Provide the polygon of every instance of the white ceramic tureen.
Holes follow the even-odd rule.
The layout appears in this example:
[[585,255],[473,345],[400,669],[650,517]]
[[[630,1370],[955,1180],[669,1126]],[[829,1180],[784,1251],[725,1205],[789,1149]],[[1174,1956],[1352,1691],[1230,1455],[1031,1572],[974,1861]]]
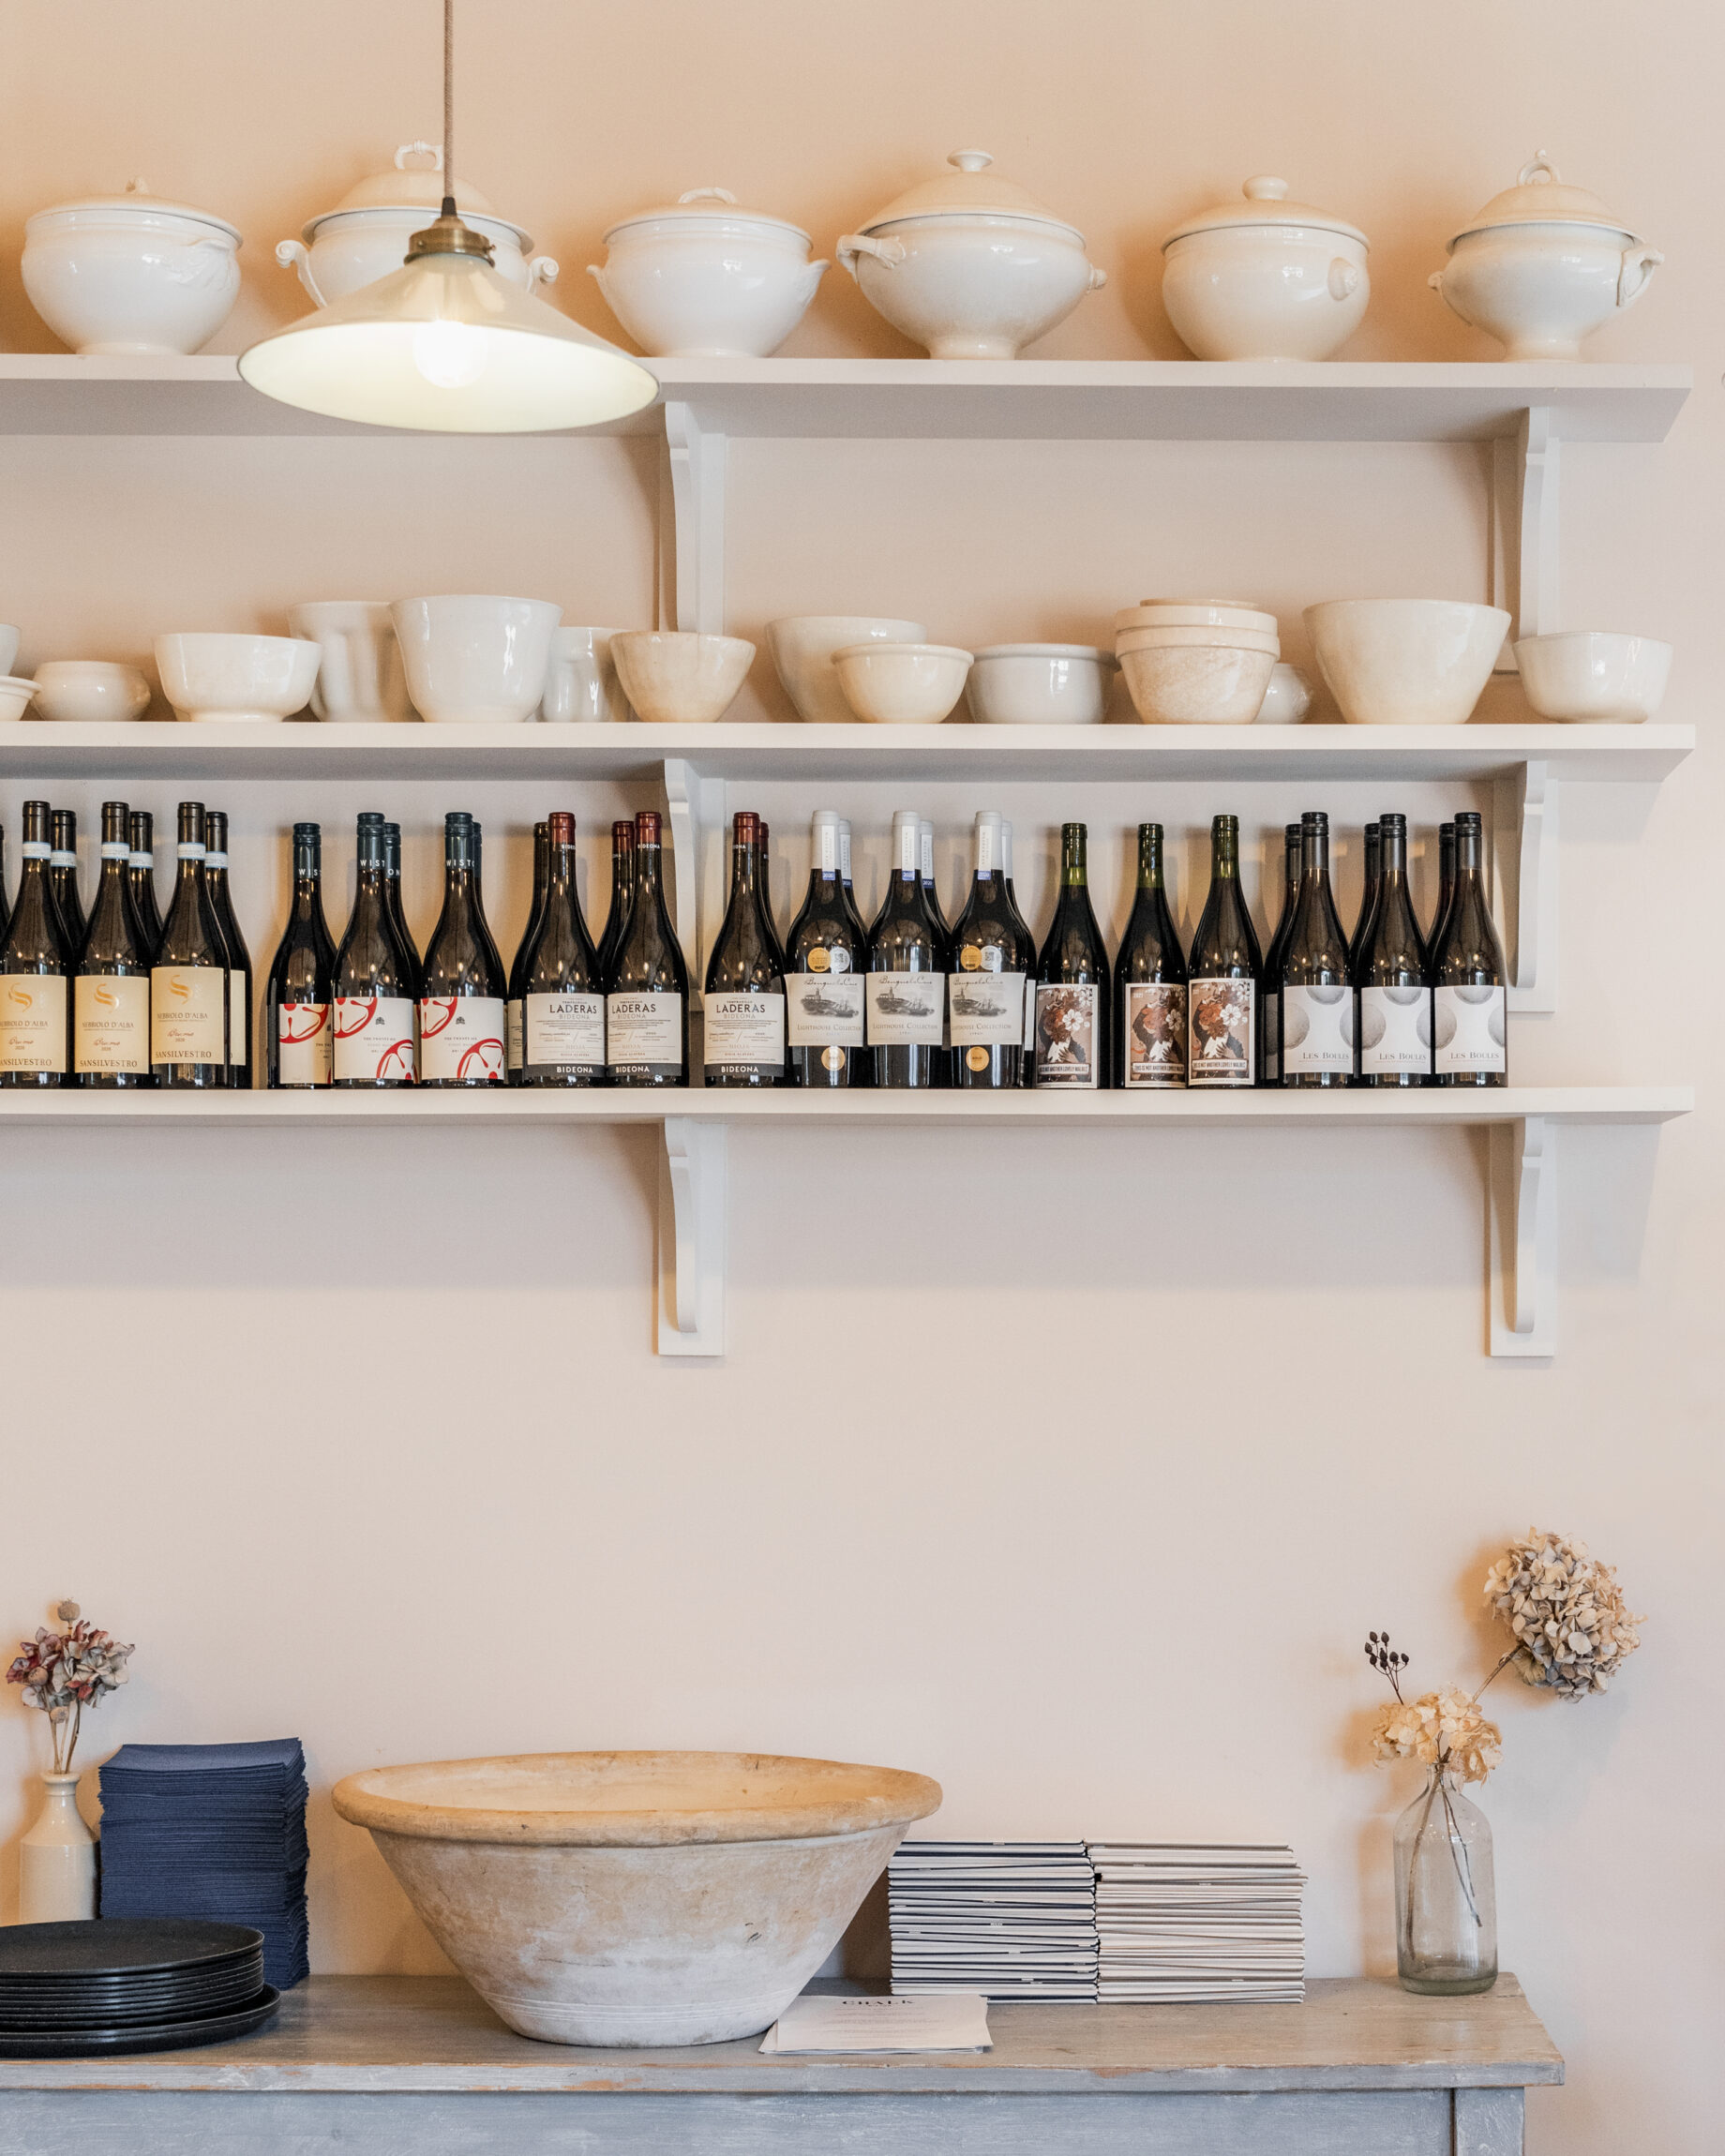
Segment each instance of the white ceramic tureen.
[[1427,280],[1462,320],[1503,342],[1507,360],[1578,359],[1582,340],[1638,299],[1665,257],[1642,240],[1590,190],[1563,184],[1555,168],[1541,152],[1522,170],[1516,186],[1494,197],[1449,243],[1448,265]]
[[700,187],[682,194],[675,204],[648,209],[622,220],[604,233],[608,262],[588,267],[613,313],[644,352],[655,356],[767,356],[776,350],[802,317],[829,263],[809,261],[810,235],[787,220],[737,207],[737,197],[722,187]]
[[1194,355],[1205,360],[1321,360],[1330,357],[1359,324],[1369,304],[1368,240],[1358,228],[1325,211],[1287,200],[1287,181],[1261,175],[1245,181],[1241,199],[1209,207],[1175,228],[1163,240],[1163,307],[1176,332]]
[[67,202],[29,217],[21,270],[26,292],[42,320],[64,342],[80,353],[135,355],[189,354],[200,349],[224,323],[239,292],[240,277],[236,258],[242,236],[234,226],[205,211],[152,197],[142,180],[132,181],[124,195]]
[[[332,303],[403,267],[410,239],[436,217],[443,192],[442,147],[418,141],[397,149],[393,168],[361,181],[331,210],[308,221],[299,240],[284,240],[275,248],[278,262],[297,269],[302,284],[316,307]],[[493,244],[495,269],[512,283],[526,290],[555,281],[560,265],[548,257],[532,257],[532,240],[523,229],[497,216],[487,197],[469,185],[458,182],[455,195],[460,217]]]
[[938,359],[1010,359],[1067,318],[1086,292],[1104,285],[1106,274],[1088,262],[1083,234],[1047,211],[1026,189],[990,174],[991,156],[982,151],[960,151],[948,157],[952,171],[908,188],[836,247],[836,254],[878,312]]

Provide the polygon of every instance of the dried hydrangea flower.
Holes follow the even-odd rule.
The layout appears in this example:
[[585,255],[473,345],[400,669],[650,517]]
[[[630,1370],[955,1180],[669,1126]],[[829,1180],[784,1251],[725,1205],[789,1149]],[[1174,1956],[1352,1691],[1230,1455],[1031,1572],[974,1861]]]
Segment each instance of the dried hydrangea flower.
[[1628,1611],[1612,1568],[1594,1559],[1583,1543],[1530,1528],[1527,1537],[1513,1543],[1489,1572],[1483,1592],[1516,1639],[1515,1663],[1525,1683],[1555,1691],[1561,1698],[1578,1699],[1609,1688],[1610,1680],[1639,1643],[1638,1625],[1646,1620]]
[[1501,1737],[1497,1727],[1486,1719],[1474,1698],[1451,1685],[1410,1701],[1398,1700],[1381,1709],[1372,1728],[1373,1757],[1381,1762],[1405,1758],[1455,1774],[1463,1783],[1482,1783],[1501,1759]]

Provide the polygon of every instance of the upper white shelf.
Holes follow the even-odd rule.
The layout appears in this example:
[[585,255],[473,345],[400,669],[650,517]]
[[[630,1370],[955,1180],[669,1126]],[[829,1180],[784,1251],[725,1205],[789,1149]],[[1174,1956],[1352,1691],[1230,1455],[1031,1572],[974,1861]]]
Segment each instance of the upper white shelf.
[[[1510,438],[1530,408],[1545,409],[1565,442],[1656,442],[1664,440],[1693,384],[1688,366],[1469,363],[936,362],[931,360],[772,359],[653,361],[665,401],[684,404],[701,430],[730,437],[1458,442]],[[138,359],[0,353],[0,434],[327,435],[373,431],[289,409],[246,387],[232,356]],[[601,432],[659,435],[664,429],[662,408],[653,407]]]

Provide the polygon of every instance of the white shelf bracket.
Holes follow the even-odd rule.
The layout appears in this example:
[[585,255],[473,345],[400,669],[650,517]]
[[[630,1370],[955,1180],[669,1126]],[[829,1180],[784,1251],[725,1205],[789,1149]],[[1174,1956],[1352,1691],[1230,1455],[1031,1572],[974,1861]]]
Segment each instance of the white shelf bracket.
[[667,759],[662,769],[671,833],[673,897],[677,931],[690,976],[692,1011],[700,1009],[700,988],[726,905],[724,830],[727,818],[727,791],[725,780],[705,775],[684,758]]
[[1551,1013],[1557,1010],[1559,853],[1558,839],[1558,783],[1545,761],[1534,759],[1522,766],[1517,774],[1497,781],[1492,861],[1494,910],[1500,922],[1514,918],[1515,931],[1507,1008],[1516,1013]]
[[[727,466],[727,436],[700,427],[689,404],[672,400],[664,405],[671,500],[672,546],[668,551],[661,534],[660,618],[679,630],[724,634],[725,488]],[[674,587],[668,594],[664,588],[667,559],[674,565]]]
[[724,1355],[727,1171],[726,1125],[668,1115],[664,1123],[660,1168],[655,1295],[657,1354],[685,1357],[716,1357]]
[[1490,1253],[1490,1353],[1493,1357],[1550,1358],[1556,1349],[1556,1128],[1547,1117],[1535,1115],[1491,1127],[1488,1197]]
[[1493,442],[1492,543],[1492,603],[1508,610],[1513,618],[1498,670],[1516,671],[1511,645],[1517,638],[1553,632],[1557,625],[1559,548],[1558,508],[1561,448],[1552,407],[1531,407],[1523,412],[1516,434]]

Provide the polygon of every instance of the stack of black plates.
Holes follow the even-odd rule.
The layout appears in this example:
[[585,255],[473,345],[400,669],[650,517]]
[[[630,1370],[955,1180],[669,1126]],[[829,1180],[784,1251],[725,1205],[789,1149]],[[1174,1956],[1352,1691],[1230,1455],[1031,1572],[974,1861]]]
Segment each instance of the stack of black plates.
[[263,1935],[250,1927],[192,1921],[121,1919],[0,1926],[0,2058],[32,2058],[152,2051],[208,2044],[249,2033],[275,2013],[280,1995],[262,1981]]

